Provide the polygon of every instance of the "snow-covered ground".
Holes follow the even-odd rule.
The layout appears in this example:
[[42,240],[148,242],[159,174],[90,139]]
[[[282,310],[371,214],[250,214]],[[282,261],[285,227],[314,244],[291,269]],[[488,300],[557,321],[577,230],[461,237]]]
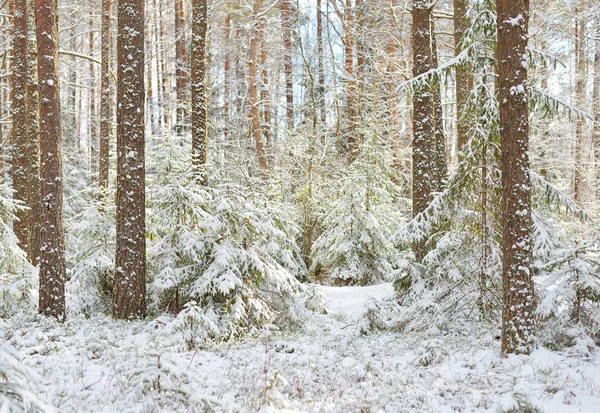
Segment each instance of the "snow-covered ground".
[[539,349],[531,356],[499,357],[499,340],[489,333],[466,330],[434,337],[415,334],[385,333],[361,334],[359,326],[367,297],[381,298],[393,290],[390,284],[372,287],[322,287],[328,299],[329,314],[314,314],[293,331],[264,331],[261,335],[223,343],[214,343],[201,350],[188,352],[184,344],[164,333],[164,324],[159,320],[148,322],[117,322],[105,317],[71,319],[62,325],[33,316],[0,322],[0,337],[25,355],[24,362],[38,372],[41,378],[33,390],[64,412],[167,411],[188,411],[186,406],[191,400],[191,411],[254,412],[502,412],[525,404],[538,409],[513,411],[568,412],[600,413],[600,358],[597,354],[585,360],[578,356]]

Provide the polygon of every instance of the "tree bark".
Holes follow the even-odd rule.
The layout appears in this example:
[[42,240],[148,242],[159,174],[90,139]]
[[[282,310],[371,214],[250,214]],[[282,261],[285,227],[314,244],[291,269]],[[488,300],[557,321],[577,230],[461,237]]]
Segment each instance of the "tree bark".
[[231,14],[227,13],[225,20],[225,40],[227,49],[225,53],[224,68],[224,134],[226,141],[229,137],[230,133],[231,103],[231,59],[229,51],[231,34]]
[[116,268],[114,282],[113,317],[119,319],[131,319],[144,317],[146,313],[146,283],[145,198],[145,131],[144,120],[145,98],[144,75],[144,0],[118,0],[117,71],[118,83],[117,126],[117,229]]
[[250,44],[249,69],[249,80],[250,86],[249,90],[250,108],[251,128],[254,139],[260,169],[263,177],[267,177],[269,168],[265,151],[260,116],[260,106],[258,90],[259,86],[258,73],[258,52],[260,41],[261,32],[258,19],[262,4],[262,0],[255,0],[253,9],[254,21],[254,25],[253,32]]
[[497,5],[498,39],[498,100],[500,104],[500,129],[501,145],[503,233],[502,245],[503,289],[502,340],[502,353],[530,353],[534,347],[535,313],[535,296],[532,278],[531,198],[530,168],[528,155],[529,147],[529,135],[526,50],[528,34],[529,0],[498,0]]
[[40,234],[42,206],[40,175],[40,146],[39,113],[39,98],[37,62],[37,43],[35,39],[35,5],[34,0],[28,0],[29,16],[28,14],[29,36],[29,51],[27,72],[27,131],[28,135],[27,150],[27,161],[26,159],[28,183],[29,185],[28,191],[29,221],[29,259],[34,266],[37,266],[39,262],[40,244]]
[[600,16],[596,20],[596,27],[597,27],[595,43],[594,66],[593,98],[594,112],[594,116],[595,120],[593,128],[593,136],[594,158],[596,173],[595,182],[596,180],[596,196],[600,199]]
[[[433,88],[428,84],[421,84],[416,87],[413,96],[413,137],[412,152],[413,164],[412,168],[413,184],[413,216],[417,216],[426,209],[431,201],[435,187],[435,171],[436,164],[435,153],[435,131],[433,119],[434,114],[433,105]],[[425,0],[413,0],[413,8],[412,12],[413,20],[412,34],[413,42],[413,77],[418,76],[432,69],[431,38],[430,26],[431,12],[429,1]],[[413,247],[417,260],[421,260],[427,253],[425,242],[417,242]]]
[[325,82],[324,59],[323,29],[323,18],[321,6],[321,0],[317,0],[317,47],[318,69],[318,102],[320,118],[320,123],[326,124],[325,92]]
[[101,65],[100,86],[101,90],[100,115],[99,162],[98,166],[99,172],[98,181],[100,188],[107,189],[109,181],[109,169],[110,161],[109,157],[110,137],[111,104],[110,87],[110,74],[109,76],[110,62],[111,32],[111,0],[102,0],[102,16],[101,39]]
[[290,132],[294,127],[294,107],[293,84],[292,44],[291,33],[291,0],[282,0],[281,3],[280,8],[282,23],[284,54],[284,70],[286,89],[286,107],[287,127]]
[[[207,104],[206,87],[206,43],[207,27],[208,23],[207,18],[207,0],[194,0],[192,4],[193,21],[192,26],[192,40],[191,49],[192,66],[191,70],[192,80],[192,158],[195,167],[203,167],[207,164],[208,158]],[[203,175],[201,181],[206,184],[208,178],[205,171],[200,171]]]
[[185,106],[187,100],[188,80],[187,68],[188,64],[185,30],[185,9],[183,0],[175,0],[176,9],[175,24],[176,46],[176,96],[177,100],[176,111],[176,133],[180,135],[185,129],[186,119],[188,115]]
[[266,39],[265,26],[266,16],[262,16],[260,20],[261,40],[261,49],[260,53],[261,57],[261,73],[262,77],[261,96],[261,100],[263,103],[263,120],[264,122],[263,131],[267,147],[271,147],[271,108],[269,86],[269,78],[267,66],[267,56]]
[[39,297],[39,313],[47,316],[54,317],[60,321],[65,320],[65,292],[66,270],[64,244],[63,215],[62,172],[61,114],[58,66],[58,13],[56,0],[35,0],[38,55],[37,59],[38,65],[40,101],[40,131],[42,220],[40,244]]
[[[14,19],[13,55],[12,114],[13,118],[12,127],[12,176],[14,195],[14,199],[21,202],[23,206],[28,207],[28,197],[29,181],[27,171],[28,114],[27,105],[28,43],[28,0],[14,0]],[[17,209],[15,213],[15,219],[13,223],[13,230],[18,240],[19,247],[30,256],[29,245],[30,213],[29,209]]]
[[[97,128],[96,97],[96,75],[95,62],[91,61],[89,63],[90,86],[89,94],[90,106],[89,129],[90,162],[92,176],[96,176],[97,170],[98,137]],[[88,37],[89,47],[89,55],[94,58],[95,52],[95,41],[94,2],[89,2],[89,29],[90,29]]]

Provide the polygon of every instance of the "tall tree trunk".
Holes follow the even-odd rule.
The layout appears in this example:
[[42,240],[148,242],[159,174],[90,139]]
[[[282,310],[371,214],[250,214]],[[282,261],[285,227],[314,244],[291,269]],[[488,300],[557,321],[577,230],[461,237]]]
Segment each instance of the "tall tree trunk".
[[284,70],[286,89],[286,105],[287,127],[290,132],[294,127],[294,107],[293,84],[292,44],[291,31],[291,0],[282,0],[280,6],[283,34],[284,58]]
[[596,36],[595,43],[594,66],[593,98],[595,123],[594,121],[593,130],[594,164],[595,162],[596,175],[595,179],[596,185],[595,189],[597,197],[600,197],[600,16],[596,18]]
[[118,0],[117,71],[118,83],[117,126],[117,197],[116,268],[114,282],[113,317],[119,319],[130,319],[144,317],[146,313],[146,283],[145,198],[145,138],[144,115],[145,98],[144,75],[144,0]]
[[271,108],[269,88],[269,81],[267,65],[267,56],[266,39],[265,26],[266,16],[262,16],[260,20],[261,40],[261,49],[260,53],[261,57],[261,64],[262,68],[261,72],[262,76],[261,99],[263,103],[263,115],[264,125],[263,127],[264,135],[267,147],[271,147]]
[[176,133],[181,134],[185,129],[185,125],[187,116],[187,112],[185,107],[187,99],[188,81],[187,69],[188,65],[185,30],[185,9],[183,0],[175,0],[176,6],[175,28],[176,42],[176,94],[177,101],[176,110]]
[[347,148],[349,161],[352,162],[357,156],[359,151],[356,133],[357,125],[358,121],[357,116],[357,107],[356,84],[354,76],[354,44],[353,27],[354,23],[352,3],[351,0],[346,0],[345,4],[344,23],[344,37],[345,65],[347,80],[347,113],[348,121]]
[[[206,67],[206,55],[207,17],[207,0],[194,0],[192,4],[193,21],[192,26],[192,40],[191,49],[192,66],[191,70],[192,80],[192,156],[195,167],[206,166],[208,159],[208,141],[207,118]],[[203,176],[201,180],[206,186],[208,178],[205,171],[202,171]]]
[[167,70],[166,45],[163,15],[164,17],[163,8],[163,1],[158,0],[158,9],[154,9],[159,11],[156,15],[158,30],[158,38],[157,45],[159,50],[158,57],[160,64],[160,76],[159,76],[161,85],[163,110],[163,128],[169,131],[171,124],[171,106],[170,83],[170,77]]
[[[456,93],[457,139],[457,151],[461,152],[468,139],[469,125],[464,117],[469,91],[469,79],[470,77],[468,65],[460,65],[456,67]],[[463,50],[462,44],[466,31],[470,28],[470,23],[468,15],[469,0],[454,0],[454,34],[455,56],[458,56]]]
[[250,86],[249,90],[250,108],[251,128],[254,139],[260,170],[264,177],[268,177],[268,164],[264,146],[260,115],[260,106],[258,90],[259,86],[258,71],[258,55],[261,31],[260,31],[258,18],[262,4],[262,0],[255,0],[253,9],[254,21],[254,26],[250,44],[249,69],[249,80]]
[[317,47],[318,69],[318,102],[320,118],[320,123],[326,124],[325,92],[325,81],[324,58],[323,28],[323,15],[321,7],[321,0],[317,0]]
[[[15,0],[13,49],[14,57],[13,63],[12,106],[13,115],[12,130],[12,175],[14,195],[14,199],[22,202],[24,206],[28,206],[28,192],[29,186],[27,158],[28,125],[27,96],[28,52],[28,0]],[[20,247],[30,256],[29,245],[30,214],[28,209],[20,209],[15,212],[15,219],[12,226]]]
[[393,160],[393,169],[395,174],[395,183],[400,184],[399,175],[402,168],[400,156],[401,146],[401,140],[399,122],[399,104],[396,89],[398,82],[398,44],[400,40],[398,34],[400,28],[396,25],[396,9],[398,6],[398,0],[389,0],[390,14],[390,25],[389,23],[390,36],[387,43],[387,48],[386,52],[388,60],[387,69],[387,96],[386,96],[388,107],[387,109],[389,118],[390,138]]
[[110,74],[111,26],[111,0],[102,0],[102,17],[101,40],[101,65],[100,86],[101,90],[100,115],[100,131],[99,154],[99,176],[98,181],[100,188],[108,189],[110,159],[109,158],[110,136],[111,128],[110,124],[111,118]]
[[231,105],[231,58],[229,53],[231,33],[231,14],[227,13],[225,20],[225,40],[227,49],[225,53],[224,68],[224,134],[226,141],[229,137],[230,131]]
[[[89,129],[90,162],[92,175],[95,176],[97,172],[98,141],[97,124],[96,101],[96,87],[95,62],[91,61],[89,63],[90,86],[89,95],[90,106]],[[94,2],[89,2],[89,29],[90,29],[88,38],[89,44],[89,53],[91,57],[95,58],[95,29]]]
[[36,0],[36,25],[38,56],[37,56],[39,80],[40,106],[40,132],[42,219],[40,247],[39,294],[39,312],[44,315],[54,317],[60,320],[65,320],[65,291],[66,271],[63,222],[61,114],[58,66],[58,13],[56,0]]
[[[575,43],[575,56],[577,64],[576,73],[576,98],[577,106],[581,108],[586,106],[585,83],[586,83],[587,61],[585,43],[585,24],[578,10],[576,10]],[[582,118],[578,116],[576,126],[575,168],[574,171],[574,200],[580,204],[582,201],[582,195],[584,183],[584,162],[583,158],[584,136],[584,126]]]
[[[431,201],[435,186],[436,153],[433,101],[433,89],[430,85],[422,84],[416,87],[413,96],[413,143],[412,151],[413,163],[412,167],[413,185],[413,216],[417,216],[426,209]],[[430,2],[426,0],[413,0],[413,8],[412,12],[413,20],[412,34],[413,42],[413,76],[419,76],[433,68],[431,49],[431,27],[430,23],[431,15]],[[425,242],[418,242],[413,247],[417,259],[421,260],[427,253]]]
[[535,312],[535,295],[532,278],[531,201],[531,190],[529,156],[529,135],[526,51],[528,35],[529,0],[498,0],[497,5],[498,39],[498,100],[500,104],[500,129],[501,145],[503,233],[502,243],[503,291],[502,338],[502,353],[530,353],[534,346]]
[[36,266],[39,262],[40,242],[40,234],[42,206],[40,174],[39,95],[38,85],[37,58],[37,43],[35,39],[35,4],[34,0],[28,0],[29,16],[28,14],[29,36],[29,49],[27,73],[28,80],[27,81],[27,128],[28,136],[26,165],[29,188],[28,189],[29,223],[29,258],[32,264]]

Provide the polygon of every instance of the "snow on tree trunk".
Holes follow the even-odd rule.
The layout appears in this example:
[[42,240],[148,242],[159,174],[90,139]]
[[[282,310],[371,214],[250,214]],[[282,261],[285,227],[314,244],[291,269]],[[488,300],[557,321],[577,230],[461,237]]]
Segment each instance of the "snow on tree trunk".
[[291,131],[294,127],[294,107],[293,84],[292,46],[291,31],[291,0],[282,0],[280,6],[283,33],[284,59],[285,88],[286,92],[286,108],[287,128]]
[[[13,49],[14,57],[13,63],[12,106],[13,115],[12,132],[12,175],[14,194],[14,199],[22,202],[27,205],[28,196],[27,153],[28,130],[27,114],[27,85],[28,51],[28,0],[15,0]],[[29,255],[29,211],[25,209],[18,209],[15,213],[16,218],[13,224],[13,230],[18,239],[20,247]]]
[[228,48],[230,47],[231,29],[231,15],[229,12],[225,18],[225,41],[227,49],[226,49],[224,61],[224,89],[223,93],[224,105],[224,135],[226,140],[228,140],[230,133],[231,102],[231,57]]
[[261,96],[261,100],[264,104],[263,113],[264,126],[263,127],[264,135],[267,147],[271,147],[271,105],[269,87],[269,77],[267,66],[267,54],[265,24],[266,22],[266,16],[262,15],[260,19],[261,43],[261,48],[260,52],[262,69],[261,70],[262,79]]
[[269,168],[265,151],[261,125],[260,112],[260,106],[258,90],[258,55],[261,31],[258,26],[258,16],[260,12],[262,4],[262,0],[255,0],[253,9],[254,21],[254,26],[252,38],[250,44],[249,73],[249,91],[251,126],[253,136],[255,141],[255,145],[261,172],[265,177],[268,173]]
[[597,29],[595,43],[594,66],[593,95],[594,114],[595,120],[593,128],[593,136],[594,158],[596,172],[595,185],[595,189],[597,197],[600,197],[600,15],[596,21],[596,25]]
[[[193,17],[192,28],[191,61],[192,93],[192,159],[196,167],[206,165],[208,160],[207,106],[206,85],[206,52],[207,20],[207,0],[194,0],[192,4],[192,11]],[[206,184],[208,176],[204,175],[201,180]],[[201,172],[206,175],[206,170]]]
[[114,282],[113,317],[120,319],[130,319],[146,316],[146,283],[145,196],[145,140],[144,109],[145,99],[144,76],[144,0],[118,0],[117,70],[118,83],[117,122],[117,229],[116,268]]
[[110,122],[111,116],[110,77],[109,71],[110,57],[111,31],[111,0],[102,0],[102,16],[101,39],[101,70],[100,81],[101,85],[100,120],[99,169],[99,175],[98,182],[100,187],[105,189],[108,188],[109,170]]
[[27,145],[27,157],[26,162],[28,182],[28,199],[27,204],[30,209],[29,214],[29,244],[28,258],[35,267],[38,263],[40,248],[40,242],[41,208],[42,204],[40,180],[40,156],[39,101],[38,73],[36,64],[37,58],[37,43],[35,40],[35,5],[34,0],[28,0],[29,49],[27,73],[27,130],[28,134]]
[[[188,64],[185,29],[185,6],[183,0],[175,0],[175,14],[176,56],[175,60],[176,64],[176,96],[177,100],[176,111],[176,133],[181,134],[185,129],[185,125],[188,114],[185,106],[187,98],[188,82],[188,77],[187,68]],[[204,21],[207,21],[205,16]]]
[[65,315],[65,291],[66,271],[64,243],[62,178],[61,112],[58,67],[58,16],[57,3],[53,0],[35,0],[36,16],[40,105],[40,133],[42,218],[40,243],[39,298],[39,313],[64,321]]
[[323,14],[321,8],[321,0],[317,0],[317,46],[318,68],[318,101],[320,117],[320,122],[325,123],[326,121],[325,94],[325,79],[324,62],[323,27]]
[[[416,86],[413,96],[413,146],[412,150],[413,164],[413,217],[425,210],[431,201],[436,186],[434,181],[436,177],[435,170],[436,165],[435,146],[435,131],[433,118],[434,114],[433,89],[430,84],[421,83]],[[429,1],[423,0],[414,0],[412,13],[413,17],[413,76],[418,76],[432,69],[433,67],[431,48],[431,35],[430,28],[431,10]],[[416,243],[413,247],[417,259],[421,260],[427,252],[424,240]]]
[[501,142],[503,233],[502,245],[503,259],[502,263],[503,273],[502,353],[530,353],[534,346],[535,312],[535,301],[532,277],[531,202],[531,190],[529,157],[527,73],[527,63],[526,50],[528,35],[529,0],[501,0],[497,2],[498,46],[498,98],[500,105],[500,128]]

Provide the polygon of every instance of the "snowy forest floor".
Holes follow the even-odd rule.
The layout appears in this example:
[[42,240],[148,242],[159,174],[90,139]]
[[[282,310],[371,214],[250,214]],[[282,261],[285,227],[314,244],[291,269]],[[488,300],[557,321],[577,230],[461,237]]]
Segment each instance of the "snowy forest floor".
[[271,332],[226,343],[214,343],[199,351],[187,351],[184,345],[176,344],[157,333],[161,328],[161,320],[146,322],[116,322],[107,317],[69,319],[63,326],[33,315],[0,323],[0,337],[8,338],[8,343],[26,356],[24,362],[38,372],[40,380],[33,390],[64,412],[165,411],[185,411],[190,400],[195,407],[189,411],[255,412],[499,412],[527,404],[535,409],[513,411],[566,412],[600,412],[600,357],[597,352],[587,359],[565,352],[553,352],[540,348],[529,357],[521,356],[499,357],[499,341],[490,332],[460,331],[435,337],[418,334],[383,333],[361,334],[359,327],[368,297],[380,298],[392,292],[391,284],[369,287],[322,287],[328,301],[329,314],[313,314],[295,331]]

